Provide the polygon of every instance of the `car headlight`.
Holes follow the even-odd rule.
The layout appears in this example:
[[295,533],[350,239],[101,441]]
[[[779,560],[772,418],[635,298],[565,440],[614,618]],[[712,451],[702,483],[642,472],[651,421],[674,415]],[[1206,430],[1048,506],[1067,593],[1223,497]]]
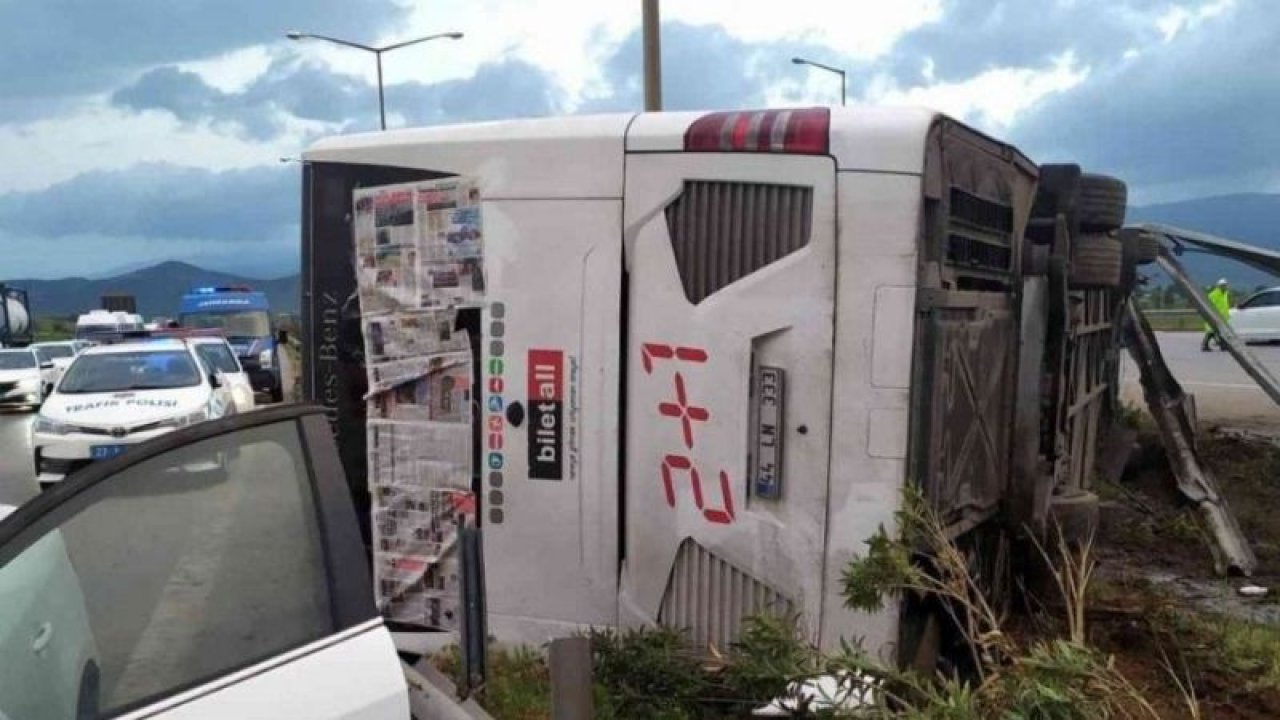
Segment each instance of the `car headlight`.
[[184,415],[174,417],[157,423],[155,427],[158,429],[169,428],[178,428],[185,427],[192,424],[202,422],[208,419],[209,415],[205,408],[200,410]]
[[33,424],[33,432],[46,434],[61,435],[68,433],[71,427],[65,423],[42,416],[37,416]]
[[258,357],[259,363],[262,368],[271,368],[273,364],[273,353],[271,349],[267,349],[260,352]]

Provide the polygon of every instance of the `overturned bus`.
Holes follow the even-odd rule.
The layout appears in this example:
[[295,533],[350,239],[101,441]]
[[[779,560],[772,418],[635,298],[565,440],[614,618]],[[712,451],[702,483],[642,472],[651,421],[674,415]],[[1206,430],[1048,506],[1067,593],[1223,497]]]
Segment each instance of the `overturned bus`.
[[[967,541],[995,529],[1041,532],[1052,522],[1086,532],[1098,507],[1091,485],[1095,454],[1115,407],[1117,313],[1149,251],[1119,238],[1126,202],[1124,183],[1067,165],[1038,166],[1016,149],[933,112],[915,109],[807,109],[566,117],[396,131],[325,139],[305,154],[303,250],[304,393],[328,407],[353,492],[370,517],[369,538],[390,619],[427,616],[403,608],[449,595],[451,579],[423,569],[449,552],[437,541],[417,565],[404,563],[414,548],[382,536],[414,522],[372,470],[383,440],[370,430],[370,318],[387,308],[362,308],[357,277],[400,245],[426,242],[429,229],[396,236],[405,214],[375,207],[365,256],[358,199],[389,191],[422,193],[409,204],[420,220],[438,209],[429,198],[451,179],[473,188],[484,255],[475,293],[452,306],[453,330],[466,339],[470,376],[466,475],[451,478],[473,501],[452,508],[484,531],[489,631],[503,642],[540,642],[587,627],[659,623],[686,628],[695,642],[723,647],[737,636],[743,617],[763,611],[795,613],[824,648],[850,637],[912,657],[927,619],[909,603],[870,615],[845,608],[840,574],[880,525],[891,526],[908,484],[917,487],[964,546],[991,553],[990,544]],[[423,287],[459,281],[425,269],[430,253],[420,247],[372,282],[414,277]],[[430,489],[440,482],[425,470],[393,481]]]

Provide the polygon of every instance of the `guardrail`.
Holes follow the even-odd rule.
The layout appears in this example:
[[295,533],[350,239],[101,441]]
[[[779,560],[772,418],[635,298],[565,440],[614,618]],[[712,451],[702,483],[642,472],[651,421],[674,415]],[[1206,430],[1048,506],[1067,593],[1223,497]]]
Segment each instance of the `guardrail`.
[[1203,321],[1193,308],[1175,308],[1173,309],[1142,309],[1142,313],[1146,316],[1152,328],[1157,331],[1203,331]]

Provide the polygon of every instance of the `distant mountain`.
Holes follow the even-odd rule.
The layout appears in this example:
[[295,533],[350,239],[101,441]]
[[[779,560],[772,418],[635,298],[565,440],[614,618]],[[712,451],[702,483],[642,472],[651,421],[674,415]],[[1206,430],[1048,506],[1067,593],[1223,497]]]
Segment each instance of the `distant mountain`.
[[246,285],[265,292],[274,312],[298,313],[300,303],[300,277],[296,275],[268,280],[248,279],[225,273],[205,269],[183,262],[169,261],[106,278],[88,278],[76,277],[51,280],[29,279],[15,279],[3,281],[9,285],[27,290],[34,315],[74,315],[99,307],[101,296],[109,294],[129,294],[136,296],[139,312],[145,316],[173,316],[177,314],[181,296],[194,287],[222,285]]
[[[1173,203],[1128,208],[1128,223],[1156,222],[1199,231],[1273,250],[1280,250],[1280,194],[1239,194],[1202,198]],[[1259,285],[1280,286],[1280,278],[1274,277],[1232,261],[1198,253],[1187,253],[1180,258],[1195,280],[1206,285],[1223,276],[1242,290]],[[1158,271],[1152,271],[1159,276],[1156,282],[1163,284],[1169,281]]]

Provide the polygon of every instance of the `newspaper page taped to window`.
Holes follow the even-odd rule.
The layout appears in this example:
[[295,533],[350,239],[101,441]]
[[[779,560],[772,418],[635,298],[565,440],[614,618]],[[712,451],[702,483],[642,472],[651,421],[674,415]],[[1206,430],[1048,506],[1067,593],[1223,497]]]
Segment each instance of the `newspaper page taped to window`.
[[404,625],[455,630],[458,622],[458,529],[476,521],[477,503],[472,484],[473,348],[466,332],[457,328],[458,309],[480,306],[484,298],[484,248],[479,191],[473,179],[452,178],[355,190],[353,227],[369,386],[367,431],[370,491],[373,498],[374,582],[379,607],[384,617]]

